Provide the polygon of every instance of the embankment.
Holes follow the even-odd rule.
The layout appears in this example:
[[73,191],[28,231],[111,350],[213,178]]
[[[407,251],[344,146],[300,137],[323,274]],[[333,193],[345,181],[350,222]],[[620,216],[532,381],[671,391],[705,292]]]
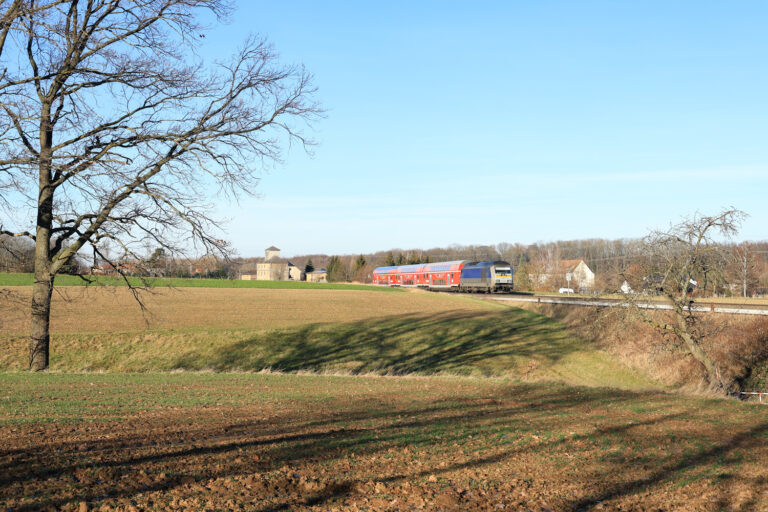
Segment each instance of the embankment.
[[[467,297],[425,293],[386,293],[358,290],[236,290],[212,289],[155,290],[144,298],[148,312],[143,316],[127,289],[102,287],[89,289],[65,289],[54,301],[51,365],[52,371],[129,372],[178,371],[258,372],[265,371],[356,374],[497,376],[530,382],[561,382],[566,384],[641,389],[656,387],[656,383],[625,365],[546,316]],[[28,310],[0,303],[0,370],[24,370],[27,363]]]
[[[628,365],[669,386],[694,388],[701,385],[705,373],[700,364],[681,350],[673,336],[663,334],[648,324],[633,317],[622,308],[582,307],[552,304],[516,303],[515,305],[544,315],[562,323],[576,335],[595,344]],[[768,318],[721,314],[702,314],[699,318],[696,328],[701,335],[705,349],[715,360],[724,377],[734,380],[742,390],[759,391],[768,391]],[[670,312],[659,311],[651,313],[659,319],[670,320]]]

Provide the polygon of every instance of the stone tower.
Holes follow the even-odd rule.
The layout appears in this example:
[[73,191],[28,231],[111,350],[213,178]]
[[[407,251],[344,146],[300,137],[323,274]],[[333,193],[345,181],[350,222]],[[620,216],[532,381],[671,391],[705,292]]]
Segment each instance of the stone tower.
[[268,261],[272,259],[279,259],[280,257],[280,249],[274,246],[269,246],[265,251],[265,260]]

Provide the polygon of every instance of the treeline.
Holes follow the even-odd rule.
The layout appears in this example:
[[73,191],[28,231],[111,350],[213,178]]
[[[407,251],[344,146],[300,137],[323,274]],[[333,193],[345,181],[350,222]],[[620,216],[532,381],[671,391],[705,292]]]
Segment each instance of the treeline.
[[[0,235],[0,272],[26,273],[30,273],[34,271],[35,246],[33,241],[29,238],[23,237],[13,237],[5,235]],[[61,273],[66,274],[75,274],[79,273],[82,267],[80,261],[76,257],[62,267]]]
[[34,254],[35,250],[34,243],[31,239],[19,237],[12,237],[5,235],[0,235],[0,272],[15,272],[28,273],[34,271]]
[[[495,245],[456,245],[426,249],[393,249],[367,254],[345,255],[310,254],[283,259],[306,271],[326,269],[329,282],[370,282],[375,267],[459,260],[503,260],[511,263],[515,271],[515,288],[532,290],[560,285],[551,283],[546,285],[536,277],[559,268],[563,260],[583,260],[595,274],[595,290],[613,292],[620,289],[624,275],[631,266],[646,257],[641,239],[586,239],[527,244],[500,243]],[[169,256],[163,249],[154,249],[141,261],[124,258],[110,258],[111,262],[99,261],[92,264],[81,259],[70,263],[69,273],[115,273],[119,271],[129,275],[143,275],[173,277],[201,277],[238,279],[242,273],[255,272],[255,266],[264,259],[240,257],[229,259],[210,256],[190,259]],[[768,294],[768,241],[736,243],[729,246],[733,256],[726,270],[729,281],[743,293],[745,285],[748,296],[757,293]],[[32,272],[34,268],[34,246],[31,240],[0,236],[0,272]]]
[[[98,257],[95,262],[91,262],[80,256],[76,257],[65,266],[62,273],[86,275],[113,275],[121,273],[128,276],[169,277],[187,278],[192,277],[223,278],[238,278],[238,266],[236,262],[219,257],[207,256],[195,258],[183,258],[170,256],[163,248],[156,248],[143,258],[121,256],[109,257],[109,261]],[[34,242],[28,238],[18,237],[0,236],[0,272],[27,273],[34,273],[34,263],[35,249]]]
[[[595,291],[615,292],[619,290],[624,280],[623,275],[635,265],[647,257],[642,241],[638,239],[585,239],[524,244],[501,243],[494,245],[456,245],[427,249],[395,249],[357,256],[332,256],[316,254],[309,256],[298,256],[290,260],[297,264],[302,264],[309,259],[316,262],[316,266],[326,268],[333,259],[343,271],[334,272],[329,278],[338,281],[370,282],[373,269],[380,266],[388,266],[458,260],[470,260],[477,261],[500,260],[510,262],[515,271],[515,287],[522,290],[542,290],[565,285],[565,280],[546,283],[537,277],[558,270],[563,260],[583,260],[595,274]],[[747,294],[768,293],[768,283],[768,241],[730,244],[733,256],[726,270],[729,281],[743,293],[743,285],[746,284]],[[366,261],[362,266],[355,265],[359,259]]]

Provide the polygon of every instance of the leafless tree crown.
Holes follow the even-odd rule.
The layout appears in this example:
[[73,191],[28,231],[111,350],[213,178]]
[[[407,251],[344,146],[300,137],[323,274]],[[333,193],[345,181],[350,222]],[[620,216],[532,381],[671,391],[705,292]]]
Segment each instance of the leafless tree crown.
[[738,231],[746,215],[740,210],[730,208],[710,216],[698,214],[685,219],[666,230],[652,232],[643,241],[645,256],[643,263],[634,267],[635,275],[627,275],[628,279],[642,284],[646,292],[659,293],[672,305],[671,321],[666,321],[658,315],[650,314],[640,306],[646,300],[634,293],[624,295],[630,311],[660,330],[673,336],[685,353],[695,358],[704,368],[709,385],[720,392],[729,389],[732,384],[721,373],[715,361],[703,342],[708,335],[706,327],[702,323],[696,310],[691,307],[693,296],[724,292],[728,283],[725,273],[733,253],[726,244]]
[[643,267],[647,277],[655,277],[657,285],[664,295],[684,301],[688,299],[689,291],[696,290],[698,294],[709,293],[722,293],[727,283],[724,273],[732,254],[726,244],[738,232],[745,214],[739,210],[731,208],[711,216],[698,214],[686,219],[664,231],[654,231],[644,239],[647,261]]
[[228,16],[231,6],[220,0],[0,0],[0,189],[4,210],[0,232],[6,236],[49,237],[49,271],[54,274],[75,254],[89,246],[104,260],[102,249],[108,243],[128,255],[148,243],[177,251],[193,240],[207,252],[225,249],[210,213],[212,193],[252,193],[262,166],[280,158],[280,148],[291,141],[308,144],[299,128],[319,114],[309,76],[301,66],[280,66],[271,47],[254,36],[243,43],[230,60],[209,64],[196,57],[195,50],[205,35],[194,19],[201,9],[220,17]]

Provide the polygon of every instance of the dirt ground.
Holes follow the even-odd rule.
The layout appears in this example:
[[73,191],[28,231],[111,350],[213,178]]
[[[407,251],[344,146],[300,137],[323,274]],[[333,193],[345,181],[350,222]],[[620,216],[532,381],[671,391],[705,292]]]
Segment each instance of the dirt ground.
[[286,375],[44,375],[6,374],[0,377],[0,508],[11,510],[263,510],[523,510],[546,511],[575,510],[767,510],[768,504],[768,407],[723,400],[686,398],[668,394],[520,384],[491,379],[326,377]]
[[[52,333],[78,333],[138,330],[149,328],[172,329],[217,328],[226,329],[247,328],[268,329],[326,322],[353,322],[377,316],[398,315],[414,313],[428,314],[457,309],[457,299],[433,293],[402,293],[352,290],[192,288],[159,288],[140,294],[147,309],[143,312],[129,289],[122,287],[58,287],[53,296],[51,327]],[[10,295],[0,297],[0,335],[28,334],[29,329],[29,303],[31,296],[31,287],[6,287]],[[462,308],[473,311],[487,308],[476,301],[465,300],[460,302]]]

